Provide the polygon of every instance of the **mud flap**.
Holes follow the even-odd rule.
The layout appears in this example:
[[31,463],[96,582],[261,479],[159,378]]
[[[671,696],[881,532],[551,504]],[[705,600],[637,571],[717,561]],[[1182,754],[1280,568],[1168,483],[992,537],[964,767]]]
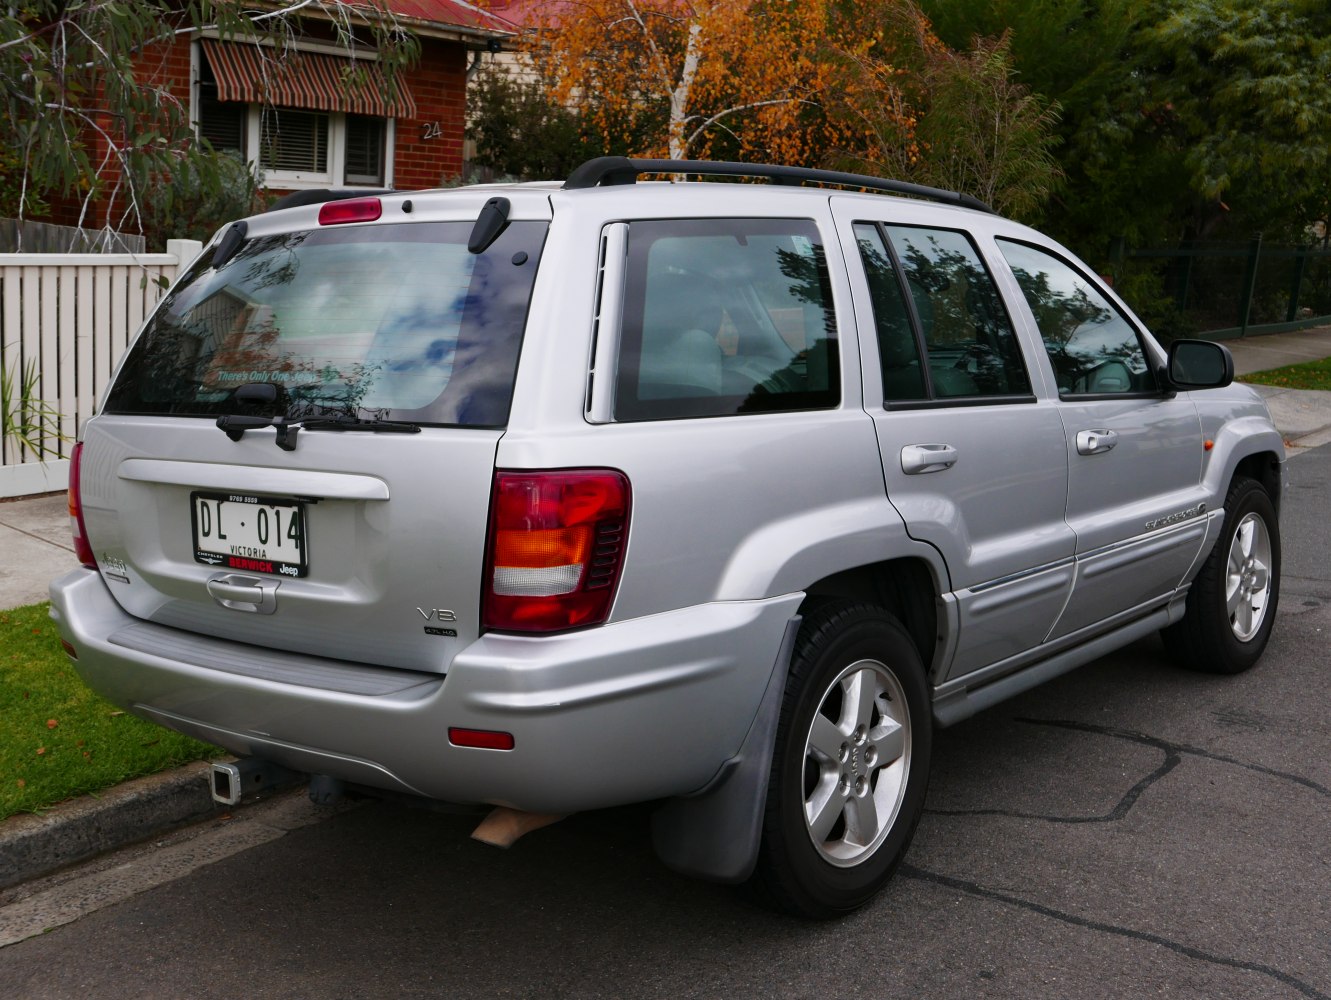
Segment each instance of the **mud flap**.
[[756,715],[737,754],[723,764],[714,778],[699,792],[667,801],[652,816],[652,843],[657,856],[666,866],[688,876],[731,884],[743,883],[752,874],[758,854],[772,756],[788,670],[801,617],[797,615],[788,622],[779,651]]

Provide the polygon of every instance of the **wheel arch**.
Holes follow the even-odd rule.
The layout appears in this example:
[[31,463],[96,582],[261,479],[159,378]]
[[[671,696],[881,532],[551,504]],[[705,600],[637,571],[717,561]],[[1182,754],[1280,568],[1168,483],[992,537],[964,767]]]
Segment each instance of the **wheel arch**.
[[940,569],[923,558],[911,556],[885,560],[848,569],[824,577],[808,586],[799,613],[806,616],[823,605],[836,601],[866,602],[883,608],[897,619],[912,640],[928,673],[943,648],[940,625],[947,620],[941,608],[943,588],[938,574]]
[[1204,472],[1204,481],[1207,491],[1214,499],[1214,506],[1221,507],[1236,476],[1246,476],[1259,482],[1268,494],[1278,515],[1284,486],[1284,445],[1282,437],[1266,417],[1244,416],[1224,423],[1214,434],[1214,440]]
[[1244,476],[1256,480],[1264,489],[1270,498],[1275,511],[1279,516],[1283,491],[1283,475],[1281,458],[1273,451],[1261,451],[1246,456],[1237,462],[1225,486],[1226,491],[1237,477]]

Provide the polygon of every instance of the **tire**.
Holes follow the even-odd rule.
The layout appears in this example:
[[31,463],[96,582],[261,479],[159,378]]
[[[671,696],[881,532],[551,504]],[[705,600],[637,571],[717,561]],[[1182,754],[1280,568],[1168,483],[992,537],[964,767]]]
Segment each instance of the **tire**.
[[1168,651],[1182,666],[1202,672],[1232,675],[1245,671],[1255,664],[1265,649],[1275,619],[1279,594],[1281,552],[1278,519],[1269,495],[1257,481],[1241,476],[1234,478],[1225,501],[1225,515],[1222,533],[1189,590],[1184,618],[1162,632]]
[[925,676],[917,648],[898,622],[881,608],[862,604],[832,604],[814,611],[800,627],[782,706],[769,783],[759,859],[750,887],[763,903],[800,916],[824,919],[845,915],[867,902],[890,878],[906,852],[922,812],[930,767],[932,722]]

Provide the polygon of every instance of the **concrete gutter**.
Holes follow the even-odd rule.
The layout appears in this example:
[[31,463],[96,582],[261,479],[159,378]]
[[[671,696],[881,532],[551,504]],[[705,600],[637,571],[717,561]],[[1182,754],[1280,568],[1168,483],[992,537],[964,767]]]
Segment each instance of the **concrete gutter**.
[[158,836],[174,828],[208,818],[221,816],[228,810],[211,800],[208,762],[197,762],[156,775],[132,780],[104,792],[68,800],[38,814],[19,814],[0,823],[0,890],[143,839]]

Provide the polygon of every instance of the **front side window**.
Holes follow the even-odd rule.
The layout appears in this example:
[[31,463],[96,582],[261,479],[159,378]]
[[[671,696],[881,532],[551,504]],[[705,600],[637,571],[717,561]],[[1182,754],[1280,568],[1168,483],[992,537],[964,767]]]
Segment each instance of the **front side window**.
[[839,404],[840,395],[836,329],[823,243],[812,220],[736,220],[633,221],[630,226],[619,366],[615,386],[615,418],[623,421],[825,408]]
[[1034,316],[1061,395],[1098,395],[1156,391],[1157,386],[1136,331],[1119,310],[1070,264],[1048,252],[1014,240],[1000,239],[997,244],[1008,262]]
[[[284,417],[341,416],[463,426],[501,426],[506,423],[528,303],[546,229],[545,223],[514,222],[480,255],[467,251],[472,222],[453,222],[327,228],[252,239],[232,258],[214,269],[208,250],[160,305],[131,350],[105,405],[108,413],[210,416],[234,413]],[[268,402],[252,402],[253,392],[237,395],[237,389],[259,383],[276,387]]]
[[893,226],[861,222],[854,226],[875,315],[886,402],[910,402],[934,399],[1028,397],[1031,391],[1028,374],[1009,318],[992,279],[968,237],[961,232],[910,226]]

